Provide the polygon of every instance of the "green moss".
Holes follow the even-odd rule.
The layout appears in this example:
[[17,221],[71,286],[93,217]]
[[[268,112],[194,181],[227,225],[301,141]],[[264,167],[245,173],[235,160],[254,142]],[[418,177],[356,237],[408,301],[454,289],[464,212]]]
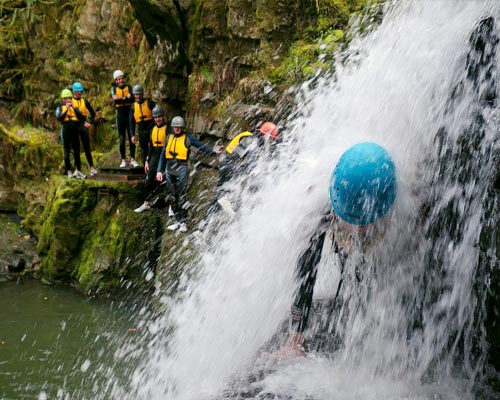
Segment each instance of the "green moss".
[[23,179],[38,180],[51,175],[57,168],[63,157],[62,146],[57,145],[57,139],[53,133],[43,129],[37,129],[27,125],[23,128],[16,127],[9,129],[0,124],[0,133],[7,137],[10,143],[10,148],[8,151],[10,154],[9,161],[10,167],[15,171],[16,179]]
[[274,84],[285,86],[290,86],[311,78],[316,75],[319,71],[330,67],[333,60],[336,49],[341,42],[344,36],[343,31],[339,30],[333,30],[323,38],[313,43],[302,41],[295,42],[290,48],[287,57],[284,58],[279,66],[272,68],[266,73],[266,77]]
[[37,250],[41,258],[41,277],[50,280],[60,280],[77,283],[84,292],[115,289],[124,284],[144,287],[147,283],[146,276],[154,270],[159,252],[159,239],[162,233],[157,216],[133,213],[132,205],[137,202],[134,192],[128,185],[93,181],[73,181],[62,178],[56,178],[51,181],[46,207],[41,216],[43,224],[40,228]]

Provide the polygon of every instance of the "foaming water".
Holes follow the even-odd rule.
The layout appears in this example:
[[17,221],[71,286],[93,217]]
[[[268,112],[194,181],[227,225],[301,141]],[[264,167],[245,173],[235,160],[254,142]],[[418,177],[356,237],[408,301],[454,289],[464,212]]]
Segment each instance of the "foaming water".
[[[490,61],[481,62],[471,39],[485,17],[499,17],[498,1],[414,1],[389,4],[381,26],[365,37],[352,40],[346,63],[335,65],[335,77],[329,74],[304,84],[298,93],[300,113],[289,119],[283,143],[273,158],[265,156],[252,174],[232,184],[242,206],[234,218],[219,212],[208,224],[219,224],[219,230],[212,230],[197,262],[180,281],[177,297],[163,296],[166,311],[149,326],[152,337],[141,366],[135,371],[130,388],[115,388],[116,399],[125,394],[140,399],[284,398],[291,399],[468,399],[484,359],[484,348],[473,342],[481,299],[472,289],[478,266],[478,251],[475,246],[479,239],[489,172],[492,168],[490,149],[496,142],[498,111],[493,102],[484,101],[485,88],[496,85],[498,56],[492,42],[488,47]],[[311,338],[318,333],[337,339],[333,352],[312,352],[308,357],[269,364],[260,354],[287,318],[294,291],[295,263],[328,206],[327,183],[336,161],[349,146],[362,141],[374,141],[385,147],[394,158],[398,175],[398,200],[370,245],[354,251],[347,261],[340,305],[331,314],[322,314],[312,323]],[[332,296],[338,282],[338,267],[330,246],[325,246],[316,298]],[[474,141],[465,147],[474,149],[472,157],[460,151],[460,143]],[[499,35],[494,23],[488,28],[491,35]],[[476,75],[470,73],[473,65],[479,66]]]

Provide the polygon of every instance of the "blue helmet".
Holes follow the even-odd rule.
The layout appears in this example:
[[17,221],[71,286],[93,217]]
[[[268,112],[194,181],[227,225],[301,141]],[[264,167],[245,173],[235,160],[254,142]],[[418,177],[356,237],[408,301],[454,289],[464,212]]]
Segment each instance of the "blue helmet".
[[348,223],[356,225],[369,225],[386,214],[394,203],[396,195],[396,177],[394,164],[390,156],[384,148],[374,143],[365,142],[354,145],[345,152],[339,160],[331,176],[329,189],[330,199],[333,209],[338,216]]
[[79,82],[74,82],[72,86],[72,91],[75,92],[83,92],[84,90],[83,85]]

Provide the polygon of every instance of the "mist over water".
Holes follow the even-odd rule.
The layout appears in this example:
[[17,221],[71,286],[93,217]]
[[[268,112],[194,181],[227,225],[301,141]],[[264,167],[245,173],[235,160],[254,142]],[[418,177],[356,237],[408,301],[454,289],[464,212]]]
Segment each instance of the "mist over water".
[[[470,40],[483,18],[495,17],[489,37],[499,35],[500,4],[496,1],[430,1],[419,0],[388,3],[382,23],[365,37],[357,37],[351,42],[345,62],[335,65],[335,72],[304,83],[298,92],[298,112],[281,124],[286,126],[283,142],[273,158],[264,156],[252,174],[230,184],[241,207],[234,218],[221,212],[208,222],[214,226],[196,264],[187,269],[197,277],[181,278],[179,295],[173,298],[160,295],[169,289],[160,285],[158,291],[165,309],[154,322],[147,322],[151,336],[142,364],[134,372],[130,388],[115,388],[115,399],[125,394],[140,399],[192,400],[239,397],[241,390],[247,390],[248,398],[313,399],[469,399],[485,358],[484,342],[473,339],[481,323],[477,310],[484,299],[472,290],[478,267],[478,242],[484,215],[484,202],[492,164],[491,149],[498,146],[498,109],[494,102],[484,101],[484,92],[497,85],[499,55],[491,42],[485,49],[491,57],[481,64]],[[311,322],[310,339],[319,333],[336,339],[331,352],[311,351],[308,356],[269,365],[260,354],[288,317],[295,287],[294,272],[297,258],[306,247],[324,211],[328,209],[328,182],[332,171],[341,154],[353,144],[369,140],[384,146],[394,159],[398,176],[398,195],[396,203],[368,244],[359,244],[348,259],[340,302],[334,313],[321,314]],[[316,293],[316,299],[332,297],[338,283],[338,264],[329,243],[325,244]],[[260,370],[265,371],[250,383],[241,378]],[[473,75],[471,65],[481,65]]]

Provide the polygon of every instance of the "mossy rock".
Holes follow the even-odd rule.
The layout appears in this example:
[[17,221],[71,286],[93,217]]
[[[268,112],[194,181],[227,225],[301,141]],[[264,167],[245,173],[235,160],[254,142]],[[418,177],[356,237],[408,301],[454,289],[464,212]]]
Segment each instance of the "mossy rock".
[[46,279],[74,283],[84,291],[112,291],[124,286],[143,285],[149,281],[159,253],[159,242],[162,232],[158,217],[134,213],[133,209],[137,202],[137,192],[127,184],[93,181],[80,181],[55,178],[51,182],[46,207],[41,216],[43,223],[40,231],[37,249],[41,257],[41,274]]

